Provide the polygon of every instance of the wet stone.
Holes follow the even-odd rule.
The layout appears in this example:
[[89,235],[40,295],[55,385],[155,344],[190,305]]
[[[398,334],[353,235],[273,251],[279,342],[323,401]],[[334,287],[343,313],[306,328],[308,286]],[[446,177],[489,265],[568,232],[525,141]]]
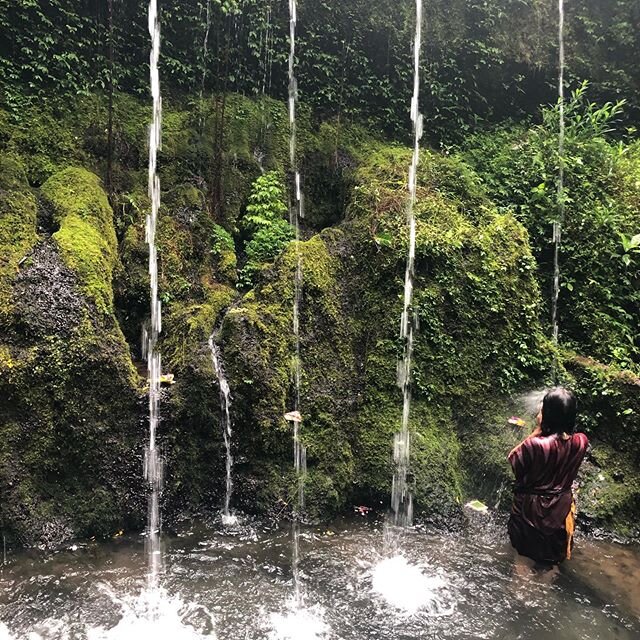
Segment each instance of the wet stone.
[[53,240],[47,240],[36,247],[30,257],[26,260],[15,281],[13,292],[20,324],[25,328],[25,333],[38,336],[56,334],[65,336],[70,335],[80,322],[86,303],[78,289],[77,278],[71,270],[65,266]]

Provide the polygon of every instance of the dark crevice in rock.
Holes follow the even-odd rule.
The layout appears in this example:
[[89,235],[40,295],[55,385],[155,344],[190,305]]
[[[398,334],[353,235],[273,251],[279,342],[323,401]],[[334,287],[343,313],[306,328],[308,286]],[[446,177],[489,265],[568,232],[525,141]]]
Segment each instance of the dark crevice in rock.
[[48,238],[50,237],[59,230],[59,224],[55,220],[53,211],[51,205],[41,198],[39,197],[37,205],[37,231],[39,235]]

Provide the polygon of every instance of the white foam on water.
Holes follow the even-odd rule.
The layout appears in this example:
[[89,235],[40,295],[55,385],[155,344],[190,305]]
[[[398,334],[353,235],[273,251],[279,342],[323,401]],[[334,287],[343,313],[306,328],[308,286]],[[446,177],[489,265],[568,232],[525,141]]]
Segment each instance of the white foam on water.
[[239,524],[239,520],[238,516],[229,514],[225,514],[223,513],[221,517],[223,526],[228,527],[233,527]]
[[4,623],[0,622],[0,640],[13,640],[13,637]]
[[171,596],[163,589],[144,590],[138,597],[118,598],[109,587],[102,587],[122,608],[122,617],[116,626],[109,629],[101,628],[91,628],[87,630],[88,640],[138,640],[151,637],[155,640],[188,640],[215,639],[213,614],[203,606],[196,603],[186,603],[178,596]]
[[269,640],[320,640],[326,637],[330,627],[324,622],[324,609],[319,605],[308,607],[298,607],[294,597],[288,603],[287,610],[283,613],[273,613],[270,617],[270,624],[271,630],[268,636]]
[[454,605],[447,591],[447,582],[443,576],[438,574],[428,575],[422,566],[410,563],[402,554],[389,558],[385,558],[375,566],[371,572],[372,582],[372,590],[381,596],[390,605],[405,615],[413,615],[424,612],[436,616],[444,616],[453,614]]

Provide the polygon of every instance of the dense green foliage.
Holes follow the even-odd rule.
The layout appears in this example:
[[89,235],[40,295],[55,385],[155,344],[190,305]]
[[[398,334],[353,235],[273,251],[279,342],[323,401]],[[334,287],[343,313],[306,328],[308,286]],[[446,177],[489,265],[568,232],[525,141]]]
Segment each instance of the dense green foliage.
[[[611,139],[622,104],[606,104],[600,107],[588,101],[584,87],[575,92],[566,106],[566,120],[564,200],[565,206],[560,264],[562,290],[559,301],[559,314],[562,342],[573,346],[576,350],[622,366],[637,367],[640,362],[640,336],[637,330],[637,319],[640,313],[640,264],[633,240],[640,229],[640,147],[636,141],[629,144]],[[542,123],[533,127],[517,126],[471,137],[463,156],[473,164],[485,183],[489,194],[503,210],[512,211],[528,228],[539,268],[539,280],[546,304],[543,316],[549,319],[553,269],[552,222],[559,217],[557,190],[559,160],[558,151],[558,108],[548,108],[543,111]]]
[[[158,222],[159,289],[163,306],[162,371],[175,374],[175,384],[163,390],[160,441],[167,458],[164,522],[183,513],[217,509],[223,489],[224,462],[217,388],[208,341],[218,341],[232,389],[236,506],[276,514],[289,510],[297,483],[291,465],[291,433],[283,415],[292,408],[292,304],[298,251],[302,257],[301,341],[303,440],[308,449],[308,514],[322,518],[347,509],[351,503],[386,505],[392,473],[391,438],[400,425],[402,401],[394,376],[402,347],[397,336],[407,247],[406,188],[410,151],[395,139],[407,137],[415,4],[410,0],[299,0],[297,25],[298,151],[306,215],[297,244],[287,216],[291,185],[287,105],[288,6],[271,0],[161,0],[162,22],[163,145],[159,165],[163,199]],[[558,360],[560,380],[575,387],[583,405],[581,422],[594,444],[582,481],[585,520],[628,535],[640,510],[638,371],[640,364],[640,143],[634,139],[640,101],[638,0],[593,0],[567,4],[567,83],[576,89],[567,102],[565,155],[558,154],[559,111],[556,96],[557,6],[545,0],[434,1],[426,4],[420,104],[425,116],[426,140],[441,151],[424,149],[419,173],[415,295],[411,311],[417,324],[412,413],[412,487],[420,516],[439,522],[458,521],[465,496],[499,500],[511,476],[504,454],[522,435],[504,417],[522,410],[503,398],[551,380],[551,362]],[[120,526],[139,526],[142,503],[140,464],[145,409],[139,336],[148,315],[147,185],[148,63],[147,1],[0,0],[0,373],[0,527],[17,543],[55,543],[74,535],[108,535]],[[551,276],[551,224],[559,216],[557,178],[562,162],[565,177],[560,309],[560,350],[547,341]]]
[[[556,70],[557,6],[542,0],[491,0],[487,2],[438,0],[425,5],[422,106],[428,117],[428,134],[436,141],[451,141],[480,123],[535,112],[539,104],[553,99]],[[115,88],[130,93],[147,94],[147,0],[112,0],[113,28],[109,30],[109,0],[96,2],[64,0],[0,2],[0,81],[1,101],[19,117],[25,104],[48,95],[54,86],[58,95],[72,96],[109,89],[109,43],[114,47],[113,76]],[[299,0],[298,5],[298,71],[301,100],[319,114],[371,122],[395,133],[407,131],[414,5],[412,0],[390,1]],[[178,3],[160,2],[163,28],[162,76],[167,94],[196,96],[200,90],[284,97],[287,89],[288,4],[271,0],[182,0]],[[639,52],[637,0],[590,0],[580,3],[567,3],[567,59],[570,82],[592,79],[599,101],[614,100],[623,95],[637,106],[640,87],[636,64]],[[636,107],[628,116],[638,120]]]

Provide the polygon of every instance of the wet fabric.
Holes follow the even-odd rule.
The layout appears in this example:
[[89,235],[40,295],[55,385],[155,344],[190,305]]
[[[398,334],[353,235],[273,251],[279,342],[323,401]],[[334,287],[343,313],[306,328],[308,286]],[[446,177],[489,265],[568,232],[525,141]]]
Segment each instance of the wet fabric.
[[540,562],[557,563],[570,556],[573,530],[572,507],[573,502],[572,485],[587,449],[588,441],[584,434],[574,434],[566,439],[556,434],[549,436],[540,436],[527,439],[508,455],[515,477],[514,499],[508,527],[511,543],[519,553]]

